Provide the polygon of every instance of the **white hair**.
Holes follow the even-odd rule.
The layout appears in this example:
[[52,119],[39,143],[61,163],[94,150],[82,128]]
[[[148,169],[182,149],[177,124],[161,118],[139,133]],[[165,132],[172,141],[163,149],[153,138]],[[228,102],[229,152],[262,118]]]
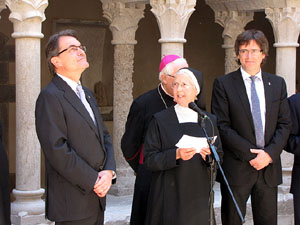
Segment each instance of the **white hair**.
[[183,68],[183,69],[178,70],[176,74],[175,73],[175,77],[180,74],[183,75],[185,75],[191,80],[195,87],[197,91],[197,94],[201,93],[200,92],[200,87],[197,79],[193,72],[191,70]]
[[159,74],[159,78],[160,82],[162,80],[161,77],[163,74],[168,75],[170,75],[174,73],[174,71],[173,67],[177,64],[185,64],[183,63],[187,64],[187,62],[185,58],[177,58],[177,59],[167,64],[162,70]]

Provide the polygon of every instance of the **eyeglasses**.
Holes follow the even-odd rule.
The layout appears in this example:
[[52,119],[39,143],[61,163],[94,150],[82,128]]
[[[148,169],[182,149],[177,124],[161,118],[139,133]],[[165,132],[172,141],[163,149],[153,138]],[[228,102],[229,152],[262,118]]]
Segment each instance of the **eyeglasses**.
[[251,54],[252,55],[256,55],[256,56],[260,54],[262,51],[263,50],[257,49],[240,49],[239,52],[240,55],[249,55],[250,52]]
[[174,89],[178,89],[179,87],[179,86],[183,89],[188,89],[192,86],[191,85],[184,83],[182,83],[174,82],[172,85]]
[[58,56],[64,52],[68,50],[70,50],[70,53],[77,53],[79,49],[85,52],[86,52],[86,46],[79,45],[81,46],[70,45],[69,47],[64,49],[57,54],[57,56]]
[[166,74],[166,75],[170,77],[175,78],[175,76],[174,75]]

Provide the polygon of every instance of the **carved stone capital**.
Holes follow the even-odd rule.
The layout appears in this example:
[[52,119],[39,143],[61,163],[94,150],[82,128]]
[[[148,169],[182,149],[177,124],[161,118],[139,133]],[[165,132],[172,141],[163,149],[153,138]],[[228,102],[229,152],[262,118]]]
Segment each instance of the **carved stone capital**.
[[233,45],[238,34],[239,34],[244,31],[244,26],[245,28],[246,24],[253,20],[254,12],[249,12],[229,11],[219,11],[215,12],[215,22],[224,27],[224,30],[222,35],[224,39],[224,48],[233,47]]
[[238,10],[243,11],[247,11],[260,10],[265,8],[265,5],[267,0],[250,0],[252,1],[246,0],[205,0],[206,4],[207,4],[215,11],[225,11],[227,10],[232,11],[236,11]]
[[151,11],[152,11],[156,18],[158,23],[161,35],[160,43],[168,43],[173,42],[178,43],[185,43],[186,41],[184,38],[185,31],[190,17],[194,10],[195,10],[196,0],[183,0],[179,1],[169,0],[150,0],[150,4],[152,7]]
[[110,24],[110,30],[112,31],[113,37],[112,44],[131,44],[133,45],[137,43],[135,39],[135,34],[138,27],[138,23],[140,19],[144,17],[145,4],[139,3],[124,3],[119,1],[115,2],[116,1],[111,1],[101,0],[103,9],[103,16],[109,20]]
[[300,29],[300,8],[292,7],[287,7],[285,8],[267,8],[265,9],[266,17],[270,22],[273,28],[275,39],[275,41],[278,46],[276,47],[294,47],[298,46],[297,42],[298,40]]
[[44,12],[48,4],[48,0],[6,0],[6,3],[11,12],[9,19],[14,25],[14,33],[11,35],[15,38],[26,37],[30,37],[41,38],[44,36],[41,32],[41,22],[45,20],[45,16]]

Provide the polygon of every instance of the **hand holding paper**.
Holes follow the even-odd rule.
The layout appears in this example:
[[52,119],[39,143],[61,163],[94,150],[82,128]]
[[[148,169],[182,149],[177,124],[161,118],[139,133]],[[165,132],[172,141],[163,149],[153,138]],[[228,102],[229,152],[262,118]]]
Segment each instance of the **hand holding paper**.
[[[180,148],[181,149],[195,149],[195,153],[200,153],[200,154],[204,161],[205,159],[206,161],[206,155],[210,155],[211,153],[209,146],[207,142],[207,139],[203,137],[195,137],[187,135],[183,135],[176,145],[176,147]],[[194,154],[190,154],[188,159],[192,158]],[[214,141],[216,140],[217,136],[214,136]],[[186,156],[184,155],[186,154],[182,153],[183,156]],[[183,160],[188,160],[186,159],[185,159]],[[180,158],[182,158],[181,156]]]
[[[181,148],[195,148],[197,153],[200,153],[200,150],[203,148],[207,148],[209,147],[207,141],[205,137],[195,137],[187,135],[183,135],[181,139],[180,139],[176,145],[176,147]],[[214,136],[214,140],[215,140],[217,136]]]

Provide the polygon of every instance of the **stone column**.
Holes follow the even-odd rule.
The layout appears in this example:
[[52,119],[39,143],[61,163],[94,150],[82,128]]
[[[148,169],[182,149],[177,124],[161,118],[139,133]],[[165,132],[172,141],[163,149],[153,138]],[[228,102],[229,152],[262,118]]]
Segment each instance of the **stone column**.
[[252,12],[225,11],[217,11],[219,12],[215,12],[215,22],[221,25],[224,29],[222,36],[224,40],[224,44],[222,46],[225,50],[225,72],[226,74],[235,70],[239,67],[239,66],[236,60],[237,59],[236,54],[234,48],[235,41],[238,35],[244,31],[244,28],[253,18],[254,13]]
[[191,15],[195,9],[194,8],[196,4],[196,0],[180,0],[182,1],[166,0],[163,1],[159,0],[150,0],[150,4],[152,7],[151,11],[152,11],[156,18],[158,23],[161,35],[161,40],[160,38],[158,42],[162,44],[161,53],[162,57],[169,54],[175,54],[183,57],[184,53],[183,52],[183,44],[186,43],[186,39],[184,37],[185,32],[189,19]]
[[120,148],[121,138],[125,129],[125,125],[130,106],[133,100],[132,92],[133,84],[132,80],[134,57],[134,45],[138,43],[135,39],[135,35],[140,19],[144,17],[145,4],[139,3],[123,3],[119,1],[102,0],[103,13],[104,17],[108,19],[110,23],[110,30],[112,31],[113,37],[112,43],[114,46],[114,87],[113,102],[113,143],[117,166],[117,174],[118,180],[117,184],[112,186],[110,193],[117,195],[133,194],[133,187],[135,178],[132,170],[124,159]]
[[11,208],[12,218],[12,223],[16,225],[35,224],[46,223],[44,216],[45,210],[45,204],[41,197],[44,193],[44,189],[41,189],[40,166],[41,162],[40,145],[36,135],[35,126],[35,102],[40,91],[40,39],[44,37],[41,31],[41,24],[45,19],[44,11],[48,4],[48,0],[6,0],[6,3],[11,12],[8,19],[13,23],[14,29],[12,36],[15,40],[15,47],[16,57],[15,61],[16,67],[16,189],[12,190],[16,200],[12,204]]
[[[296,75],[296,48],[300,45],[297,43],[300,29],[300,8],[286,7],[288,8],[268,8],[265,10],[266,14],[266,18],[270,21],[271,25],[272,25],[275,38],[275,42],[274,47],[276,47],[276,73],[284,78],[287,84],[287,90],[289,96],[295,93]],[[293,162],[293,155],[283,151],[281,156],[283,171],[283,183],[280,187],[280,190],[284,193],[288,193],[290,184],[290,180]]]
[[266,17],[270,22],[273,28],[275,38],[275,42],[274,47],[276,47],[276,74],[284,77],[287,84],[288,91],[288,95],[291,95],[295,93],[296,69],[296,49],[299,45],[298,40],[300,28],[300,8],[286,7],[288,8],[266,8],[265,12],[267,16]]

